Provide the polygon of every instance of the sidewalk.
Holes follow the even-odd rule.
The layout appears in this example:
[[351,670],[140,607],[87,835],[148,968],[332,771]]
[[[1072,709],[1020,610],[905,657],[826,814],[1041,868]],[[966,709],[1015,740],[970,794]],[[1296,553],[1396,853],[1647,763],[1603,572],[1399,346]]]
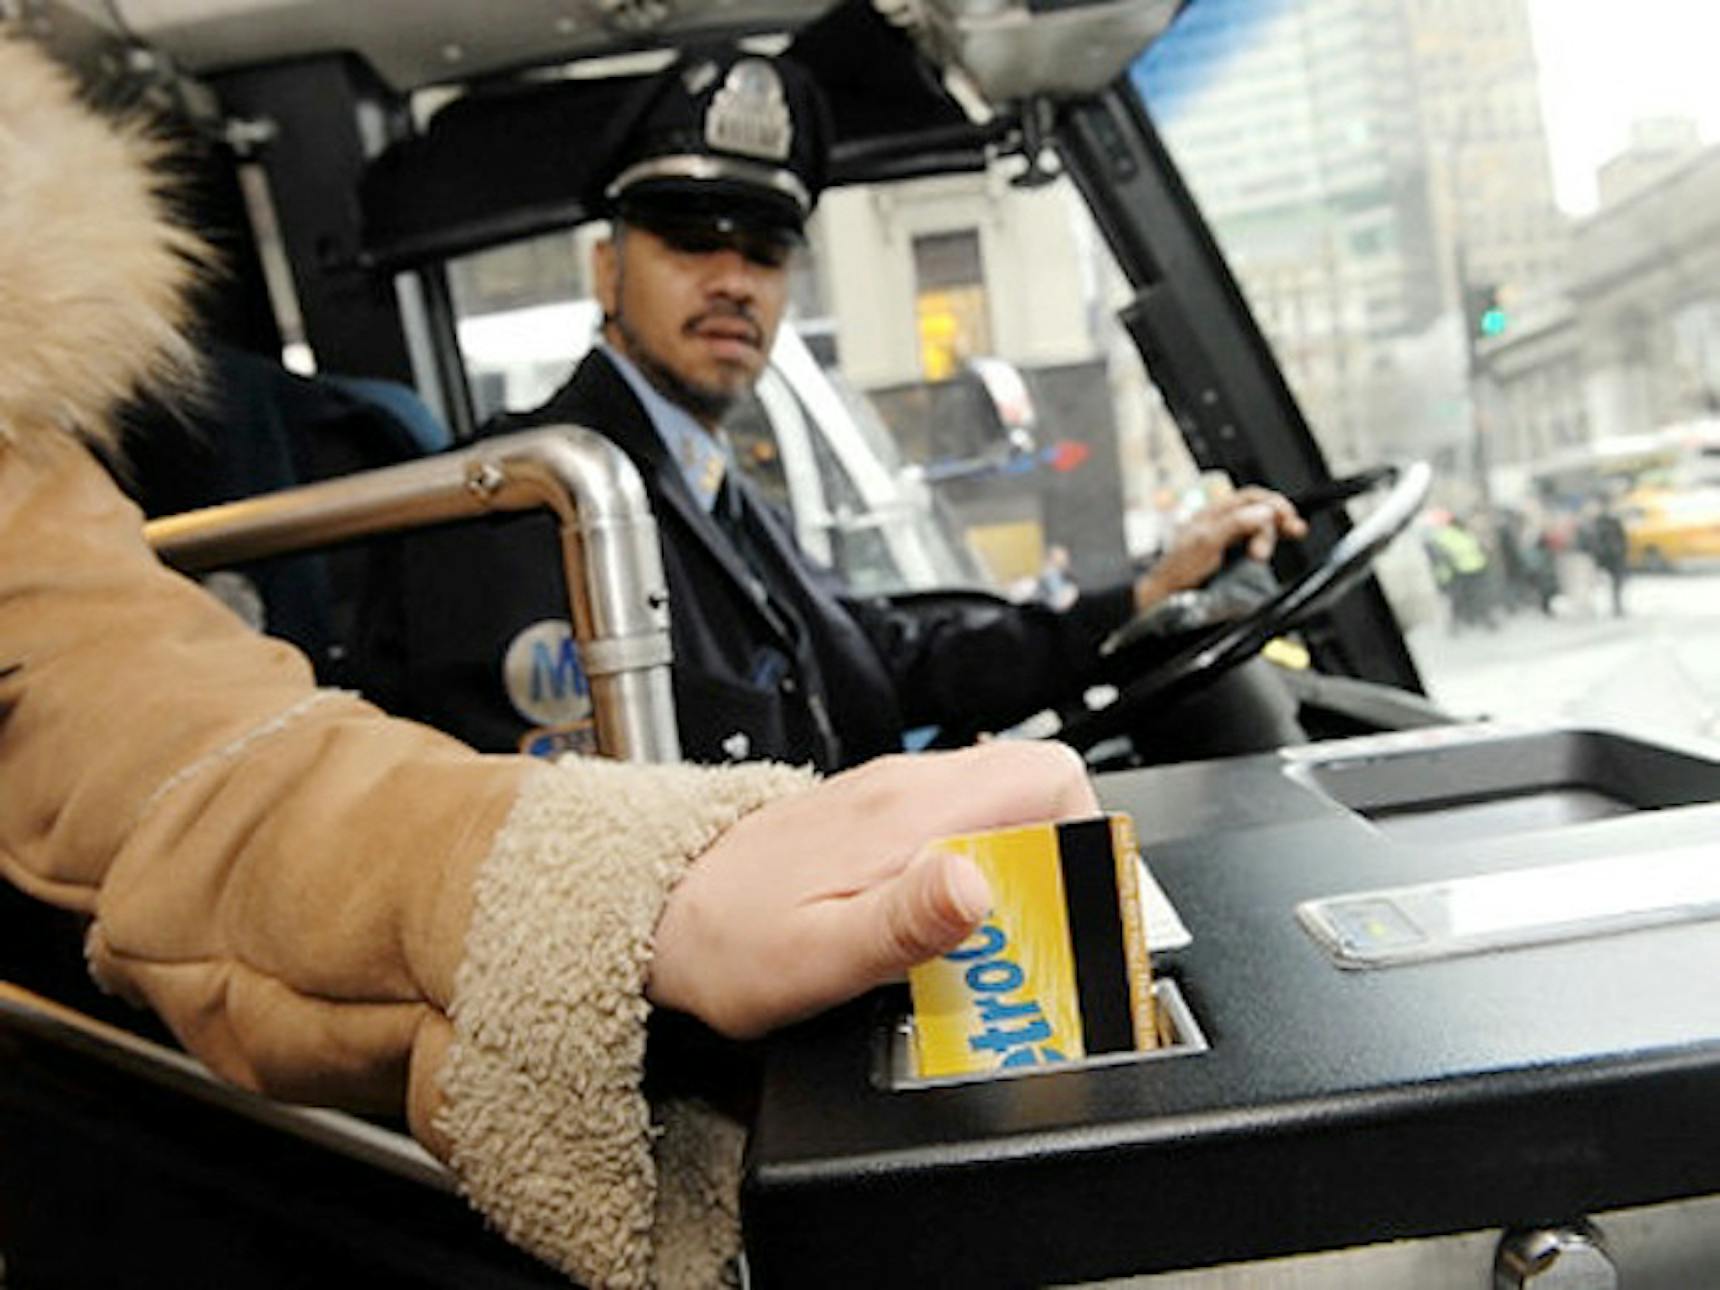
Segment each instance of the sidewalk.
[[1547,618],[1532,612],[1502,619],[1497,632],[1470,629],[1453,637],[1443,623],[1425,625],[1410,634],[1410,644],[1433,698],[1461,715],[1549,723],[1590,723],[1720,740],[1720,573],[1634,576],[1626,588],[1627,617]]

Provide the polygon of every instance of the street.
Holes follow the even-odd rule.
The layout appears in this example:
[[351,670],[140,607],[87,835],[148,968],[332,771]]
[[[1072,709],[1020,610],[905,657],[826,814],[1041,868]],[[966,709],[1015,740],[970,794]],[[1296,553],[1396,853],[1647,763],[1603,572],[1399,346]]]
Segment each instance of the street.
[[[1443,622],[1426,623],[1410,633],[1410,643],[1431,695],[1456,714],[1505,720],[1568,724],[1597,724],[1668,736],[1696,736],[1720,742],[1720,568],[1632,576],[1625,586],[1626,618],[1612,618],[1609,607],[1595,616],[1580,617],[1560,605],[1561,615],[1550,619],[1533,610],[1502,617],[1495,632],[1473,627],[1454,635]],[[1597,588],[1596,605],[1607,599]]]

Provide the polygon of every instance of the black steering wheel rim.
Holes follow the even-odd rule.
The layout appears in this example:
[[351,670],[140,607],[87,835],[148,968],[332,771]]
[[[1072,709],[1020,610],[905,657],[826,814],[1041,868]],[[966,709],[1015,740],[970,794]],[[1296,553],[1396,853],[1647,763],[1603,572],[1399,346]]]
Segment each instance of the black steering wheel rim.
[[1057,738],[1082,751],[1127,732],[1134,714],[1147,704],[1167,704],[1205,686],[1259,652],[1271,639],[1291,630],[1327,608],[1366,575],[1375,557],[1412,522],[1425,503],[1432,479],[1431,467],[1420,461],[1378,468],[1323,486],[1318,497],[1298,499],[1303,510],[1343,500],[1389,482],[1391,491],[1365,520],[1347,531],[1318,564],[1255,608],[1143,673],[1120,689],[1117,699],[1101,710],[1067,721]]

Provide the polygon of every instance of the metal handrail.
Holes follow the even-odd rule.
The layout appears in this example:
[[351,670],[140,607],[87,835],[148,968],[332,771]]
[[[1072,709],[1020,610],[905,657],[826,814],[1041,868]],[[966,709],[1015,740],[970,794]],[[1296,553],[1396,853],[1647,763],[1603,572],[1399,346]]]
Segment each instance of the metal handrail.
[[146,525],[146,536],[161,558],[185,572],[194,573],[484,514],[548,508],[558,520],[575,640],[590,685],[599,751],[622,760],[666,762],[680,759],[671,687],[668,597],[657,530],[638,471],[620,449],[590,430],[562,425],[487,439],[471,448],[158,519]]

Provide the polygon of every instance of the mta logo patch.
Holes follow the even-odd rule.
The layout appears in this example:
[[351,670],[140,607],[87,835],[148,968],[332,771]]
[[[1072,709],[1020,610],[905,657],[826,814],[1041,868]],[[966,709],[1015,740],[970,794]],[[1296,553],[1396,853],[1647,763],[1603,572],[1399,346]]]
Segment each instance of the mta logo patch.
[[588,680],[580,664],[571,626],[566,620],[540,620],[521,631],[509,645],[503,661],[503,679],[510,701],[518,713],[535,727],[567,727],[588,718],[592,710]]

